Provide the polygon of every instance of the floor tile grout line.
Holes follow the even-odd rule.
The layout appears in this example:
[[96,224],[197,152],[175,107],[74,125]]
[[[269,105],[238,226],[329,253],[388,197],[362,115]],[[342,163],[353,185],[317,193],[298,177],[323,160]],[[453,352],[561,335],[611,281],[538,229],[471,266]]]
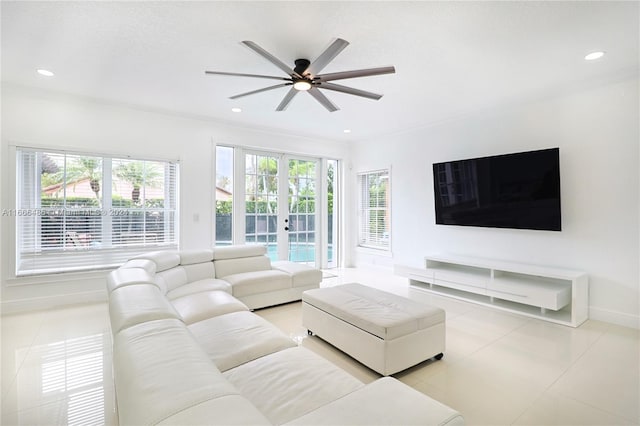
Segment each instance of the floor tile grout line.
[[580,360],[595,346],[597,342],[601,340],[609,330],[609,326],[607,326],[605,330],[592,342],[588,346],[576,359],[572,360],[568,366],[564,370],[547,388],[546,391],[550,390],[553,386],[567,374],[569,370],[577,364],[579,360]]
[[[545,396],[553,395],[551,389],[558,381],[562,379],[575,364],[590,351],[595,344],[608,332],[609,327],[607,327],[585,350],[574,360],[570,362],[568,366],[545,388],[541,395],[538,396],[533,403],[529,405],[512,424],[513,426],[523,416],[539,401]],[[562,397],[570,399],[581,404],[586,405],[592,408],[611,415],[612,414],[616,417],[629,420],[616,413],[612,413],[599,407],[596,407],[588,403],[560,393]]]

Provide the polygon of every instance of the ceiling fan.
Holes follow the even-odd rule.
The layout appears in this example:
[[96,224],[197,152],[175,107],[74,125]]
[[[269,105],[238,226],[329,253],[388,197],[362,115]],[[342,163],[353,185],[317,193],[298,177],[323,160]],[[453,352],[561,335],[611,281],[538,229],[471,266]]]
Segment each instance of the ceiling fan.
[[292,86],[278,106],[275,111],[284,111],[296,95],[301,91],[306,91],[329,111],[333,112],[339,110],[319,89],[331,90],[375,100],[379,100],[382,95],[333,83],[331,81],[395,73],[395,68],[392,66],[319,74],[349,43],[342,39],[338,38],[319,56],[312,62],[307,59],[296,59],[294,68],[290,67],[252,41],[242,41],[242,43],[266,59],[288,75],[288,77],[214,71],[205,71],[205,74],[233,76],[248,77],[281,80],[285,82],[279,84],[231,96],[230,99],[237,99],[242,97],[288,86]]

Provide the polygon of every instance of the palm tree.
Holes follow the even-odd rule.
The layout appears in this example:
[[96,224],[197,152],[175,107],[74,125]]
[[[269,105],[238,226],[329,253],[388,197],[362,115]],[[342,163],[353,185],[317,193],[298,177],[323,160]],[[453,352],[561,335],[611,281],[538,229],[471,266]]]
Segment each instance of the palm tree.
[[131,196],[134,203],[138,203],[140,198],[140,190],[141,186],[154,187],[159,184],[159,179],[162,175],[155,164],[143,161],[128,161],[122,163],[115,168],[115,172],[117,177],[131,184],[133,188]]
[[91,189],[94,193],[99,206],[102,205],[99,193],[101,188],[100,184],[102,177],[102,159],[95,157],[71,157],[65,169],[58,170],[57,174],[61,174],[60,181],[64,178],[66,184],[74,187],[80,182],[88,178]]

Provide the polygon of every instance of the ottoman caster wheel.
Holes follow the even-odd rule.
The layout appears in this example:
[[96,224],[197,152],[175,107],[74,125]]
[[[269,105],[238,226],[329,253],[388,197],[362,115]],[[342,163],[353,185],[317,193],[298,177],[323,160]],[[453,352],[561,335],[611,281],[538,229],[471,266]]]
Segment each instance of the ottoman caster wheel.
[[443,353],[440,353],[434,356],[435,360],[440,360],[442,359],[444,355]]

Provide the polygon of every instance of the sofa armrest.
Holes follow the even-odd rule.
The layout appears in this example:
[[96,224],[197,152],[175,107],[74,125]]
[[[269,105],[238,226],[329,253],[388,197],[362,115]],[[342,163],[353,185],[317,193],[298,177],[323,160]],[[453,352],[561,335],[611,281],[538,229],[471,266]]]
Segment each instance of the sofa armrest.
[[181,319],[180,315],[154,284],[138,284],[120,287],[111,292],[109,298],[109,309],[112,332],[114,335],[127,328],[141,323],[164,319]]

